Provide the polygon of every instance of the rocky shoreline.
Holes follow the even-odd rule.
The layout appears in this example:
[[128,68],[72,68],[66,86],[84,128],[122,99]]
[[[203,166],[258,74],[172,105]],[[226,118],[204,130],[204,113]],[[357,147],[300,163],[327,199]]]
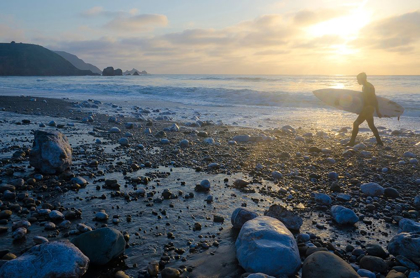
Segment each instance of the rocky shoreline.
[[[360,137],[360,143],[353,148],[343,147],[351,130],[341,127],[334,131],[307,130],[282,124],[276,129],[263,130],[219,125],[198,119],[175,123],[170,121],[171,112],[164,108],[151,110],[146,107],[132,107],[132,115],[121,115],[119,106],[92,100],[81,102],[42,98],[1,96],[0,182],[0,276],[9,275],[24,266],[31,257],[66,254],[67,259],[54,262],[77,277],[196,277],[313,277],[419,277],[420,257],[420,205],[419,136],[407,130],[381,130],[386,147],[376,147],[372,138]],[[58,174],[41,173],[30,166],[29,158],[36,130],[64,133],[72,147],[72,165],[69,170]],[[106,258],[97,258],[98,253],[107,254]],[[104,239],[97,242],[88,238]],[[94,251],[105,247],[105,252]]]

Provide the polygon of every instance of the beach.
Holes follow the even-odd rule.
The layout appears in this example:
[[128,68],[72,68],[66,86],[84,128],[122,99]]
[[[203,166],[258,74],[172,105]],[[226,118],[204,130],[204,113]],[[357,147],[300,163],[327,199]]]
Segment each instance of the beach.
[[[418,163],[420,135],[413,130],[381,128],[380,132],[386,147],[378,147],[370,132],[364,132],[358,136],[359,144],[352,148],[344,146],[351,134],[350,126],[338,124],[332,130],[316,125],[309,126],[295,122],[277,121],[275,127],[228,125],[200,114],[177,117],[177,105],[171,104],[139,102],[126,104],[117,101],[111,103],[91,97],[80,99],[45,98],[38,96],[0,96],[1,171],[0,176],[2,188],[0,250],[19,256],[34,245],[34,237],[41,236],[51,241],[73,239],[83,233],[78,224],[84,224],[94,230],[103,227],[111,227],[121,232],[127,242],[124,254],[103,267],[91,266],[83,277],[114,277],[119,269],[132,277],[152,277],[154,268],[178,270],[182,277],[241,277],[246,271],[238,264],[234,246],[240,230],[232,228],[231,217],[235,209],[242,208],[262,216],[274,205],[282,206],[290,212],[278,216],[286,223],[290,220],[301,224],[297,230],[292,230],[302,262],[315,251],[328,250],[356,268],[360,265],[360,255],[372,254],[371,244],[386,251],[389,243],[401,230],[401,219],[407,219],[418,224],[419,214],[415,201],[420,183],[420,175]],[[33,143],[35,130],[58,131],[67,137],[72,149],[73,162],[68,171],[58,175],[40,174],[30,166],[28,156]],[[354,225],[340,225],[332,212],[332,206],[349,207],[359,218]],[[387,254],[382,260],[386,265],[383,276],[393,270],[404,273],[411,268]],[[13,235],[12,224],[23,220],[30,221],[27,233],[17,240]],[[63,219],[52,219],[45,210],[58,211],[65,215]],[[376,184],[382,189],[371,194],[364,184]]]

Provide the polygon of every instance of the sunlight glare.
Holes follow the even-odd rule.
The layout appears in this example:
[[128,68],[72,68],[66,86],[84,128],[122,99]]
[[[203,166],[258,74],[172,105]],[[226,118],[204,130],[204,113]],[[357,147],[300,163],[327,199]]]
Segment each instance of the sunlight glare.
[[326,35],[338,35],[346,39],[350,39],[357,35],[358,31],[367,24],[370,20],[370,16],[368,12],[362,9],[357,9],[350,15],[332,19],[327,21],[322,22],[313,26],[308,29],[308,31],[312,36],[319,37]]

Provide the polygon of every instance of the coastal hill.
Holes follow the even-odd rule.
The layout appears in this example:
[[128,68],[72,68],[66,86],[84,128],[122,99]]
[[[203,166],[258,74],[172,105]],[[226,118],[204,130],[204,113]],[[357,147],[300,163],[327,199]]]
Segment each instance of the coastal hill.
[[75,55],[64,51],[53,51],[56,53],[61,56],[72,64],[77,68],[81,70],[89,70],[97,74],[101,74],[102,72],[100,69],[93,65],[89,63],[84,62],[84,61]]
[[0,76],[72,76],[95,75],[91,70],[81,70],[77,68],[68,61],[56,53],[38,45],[18,43],[11,42],[13,43],[0,43]]

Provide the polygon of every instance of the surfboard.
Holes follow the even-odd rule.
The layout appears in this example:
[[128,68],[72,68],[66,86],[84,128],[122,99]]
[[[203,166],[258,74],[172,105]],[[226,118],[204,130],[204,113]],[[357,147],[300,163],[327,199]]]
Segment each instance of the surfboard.
[[[313,91],[314,95],[319,99],[328,105],[332,106],[338,109],[358,114],[362,111],[363,105],[362,92],[358,91],[343,89],[322,89]],[[402,115],[404,111],[403,107],[395,102],[386,98],[377,95],[379,109],[383,117],[398,117]],[[376,110],[374,116],[377,117]]]

